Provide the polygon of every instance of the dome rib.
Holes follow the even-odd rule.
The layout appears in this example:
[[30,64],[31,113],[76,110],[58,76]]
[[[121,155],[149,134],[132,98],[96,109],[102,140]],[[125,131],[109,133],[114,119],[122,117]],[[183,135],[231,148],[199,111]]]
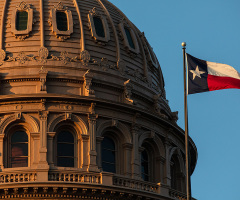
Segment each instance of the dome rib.
[[85,50],[85,46],[84,33],[82,19],[81,14],[77,0],[74,0],[74,4],[76,8],[78,14],[80,26],[81,35],[80,40],[80,47],[83,52]]
[[3,49],[3,35],[4,31],[3,26],[4,28],[5,14],[6,10],[7,0],[5,0],[4,3],[4,5],[2,11],[2,15],[0,29],[1,29],[0,34],[0,49]]
[[44,47],[45,43],[44,32],[44,20],[43,5],[43,0],[40,0],[40,33],[41,47]]
[[117,53],[117,61],[118,63],[121,59],[121,55],[120,50],[119,40],[115,26],[113,22],[110,14],[105,6],[102,2],[101,0],[97,0],[100,5],[102,6],[110,21],[111,25],[113,29],[115,40],[117,52],[116,55]]

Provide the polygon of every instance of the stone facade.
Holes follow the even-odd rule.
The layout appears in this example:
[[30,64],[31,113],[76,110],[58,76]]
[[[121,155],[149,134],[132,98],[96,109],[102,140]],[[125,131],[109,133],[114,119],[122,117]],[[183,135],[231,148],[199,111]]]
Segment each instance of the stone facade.
[[[177,112],[172,112],[166,99],[163,77],[159,63],[146,38],[128,19],[120,10],[106,0],[74,0],[54,1],[44,0],[36,1],[0,0],[0,16],[1,20],[0,37],[0,85],[0,198],[13,199],[144,199],[185,199],[185,168],[184,131],[176,124],[177,118]],[[73,150],[73,156],[67,156],[73,162],[71,167],[63,166],[59,163],[60,156],[58,147],[62,144],[66,146],[66,142],[59,142],[59,135],[64,131],[72,134],[73,141],[67,143]],[[104,138],[110,138],[114,144],[114,173],[104,170],[102,155]],[[190,138],[190,152],[192,173],[195,167],[197,158],[197,150],[194,143]],[[58,26],[57,16],[58,12],[66,16],[68,30],[61,30]],[[147,152],[148,158],[147,171],[143,174],[142,152]],[[95,20],[101,20],[104,34],[100,34]],[[20,12],[27,13],[27,22],[21,22]],[[16,23],[27,23],[26,30],[20,30]],[[18,136],[22,134],[26,136],[25,140]],[[26,151],[21,153],[18,149]]]

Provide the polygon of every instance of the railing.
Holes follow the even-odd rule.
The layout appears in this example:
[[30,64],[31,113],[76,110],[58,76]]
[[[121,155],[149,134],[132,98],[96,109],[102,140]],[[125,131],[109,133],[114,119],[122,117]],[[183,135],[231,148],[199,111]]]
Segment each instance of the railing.
[[[187,195],[186,194],[173,189],[170,189],[169,192],[169,196],[175,198],[173,199],[182,200],[187,200]],[[191,199],[195,200],[197,199],[193,198]]]
[[68,182],[87,183],[100,184],[101,182],[101,176],[98,174],[85,174],[79,173],[73,172],[75,173],[69,173],[53,172],[49,172],[49,173],[48,177],[49,181],[57,181]]
[[157,184],[143,181],[137,180],[126,178],[125,178],[114,176],[113,179],[113,185],[124,187],[130,188],[133,189],[145,191],[157,193],[158,191],[159,185]]
[[32,172],[28,173],[27,172],[23,173],[17,172],[19,173],[8,173],[0,174],[0,183],[8,183],[25,182],[36,181],[37,175],[37,173],[30,173]]

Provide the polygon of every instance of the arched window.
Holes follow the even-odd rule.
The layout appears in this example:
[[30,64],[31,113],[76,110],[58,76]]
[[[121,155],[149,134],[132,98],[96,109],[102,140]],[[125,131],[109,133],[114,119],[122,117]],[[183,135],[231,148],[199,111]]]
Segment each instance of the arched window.
[[28,136],[26,132],[24,131],[17,131],[13,133],[10,138],[10,163],[9,167],[15,168],[16,167],[27,167],[28,165],[28,154],[29,156],[28,149]]
[[171,166],[170,168],[171,178],[171,186],[173,189],[181,191],[181,177],[180,173],[181,175],[180,164],[178,158],[176,154],[174,154],[171,159],[171,164],[170,162]]
[[96,32],[96,34],[100,37],[105,37],[105,33],[103,23],[101,18],[96,16],[94,16],[93,19]]
[[133,39],[130,31],[129,28],[125,27],[124,28],[127,38],[129,45],[132,49],[135,49],[135,47]]
[[16,15],[16,30],[18,31],[22,31],[27,29],[28,27],[28,12],[24,11],[18,11]]
[[74,154],[75,156],[74,147],[74,137],[72,133],[68,131],[61,131],[57,136],[57,166],[64,167],[74,167]]
[[141,153],[141,176],[144,181],[149,181],[149,157],[148,152],[144,149]]
[[66,13],[61,11],[57,11],[56,14],[57,29],[60,31],[67,31],[68,29],[68,22],[67,15]]
[[110,138],[108,137],[104,137],[101,147],[102,147],[101,153],[103,154],[101,155],[102,161],[102,167],[103,171],[109,172],[116,173],[116,154],[115,145],[114,141]]

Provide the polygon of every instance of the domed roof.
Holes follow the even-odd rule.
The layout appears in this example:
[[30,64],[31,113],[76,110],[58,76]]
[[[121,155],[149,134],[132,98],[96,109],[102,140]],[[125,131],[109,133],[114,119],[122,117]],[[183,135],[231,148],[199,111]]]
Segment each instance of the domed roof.
[[[78,81],[83,81],[85,76],[91,76],[91,83],[92,87],[98,83],[110,85],[125,90],[125,95],[128,103],[134,104],[134,96],[149,99],[156,104],[155,108],[159,113],[161,109],[171,118],[172,114],[165,98],[164,81],[159,63],[151,47],[146,38],[120,10],[107,0],[83,0],[79,1],[75,0],[53,1],[46,0],[38,2],[39,1],[19,1],[13,0],[5,1],[1,0],[2,9],[1,10],[0,47],[1,75],[2,79],[36,78],[46,71],[49,80],[56,78]],[[63,93],[77,95],[84,93],[82,88],[76,89],[63,89],[51,87],[50,81],[48,85],[47,93]],[[1,94],[33,93],[30,90],[21,90],[12,88],[11,90],[4,88]],[[96,97],[108,99],[107,95],[102,96],[100,91],[93,91],[89,86],[87,93],[92,91]],[[139,100],[135,100],[139,107],[150,108]],[[118,101],[120,97],[113,98],[113,94],[109,99]],[[44,85],[46,80],[46,75],[45,78],[40,78]],[[161,106],[157,105],[161,98]],[[127,88],[132,88],[130,92]],[[131,91],[135,92],[133,96]],[[39,73],[40,68],[43,70]]]

